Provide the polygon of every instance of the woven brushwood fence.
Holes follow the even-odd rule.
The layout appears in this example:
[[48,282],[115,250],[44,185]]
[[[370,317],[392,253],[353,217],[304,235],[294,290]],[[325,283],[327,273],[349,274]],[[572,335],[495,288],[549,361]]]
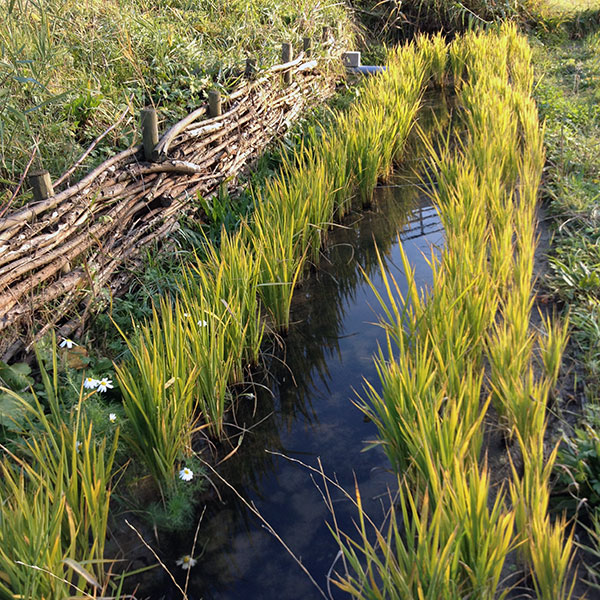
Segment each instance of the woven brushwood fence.
[[[238,88],[227,97],[208,96],[210,101],[173,126],[159,139],[152,140],[152,110],[142,115],[149,131],[144,131],[144,143],[121,152],[105,161],[74,185],[56,193],[46,174],[39,176],[38,197],[23,208],[0,217],[0,357],[9,360],[53,328],[65,336],[81,333],[88,315],[102,305],[101,299],[117,295],[129,285],[129,275],[140,263],[145,247],[158,240],[164,240],[177,228],[180,217],[193,205],[198,194],[207,197],[215,193],[223,181],[231,181],[274,137],[281,135],[307,104],[332,93],[332,81],[305,52],[292,61],[289,45],[284,44],[283,62],[259,74],[253,73],[253,61],[247,61],[246,77]],[[67,173],[59,181],[68,180]]]

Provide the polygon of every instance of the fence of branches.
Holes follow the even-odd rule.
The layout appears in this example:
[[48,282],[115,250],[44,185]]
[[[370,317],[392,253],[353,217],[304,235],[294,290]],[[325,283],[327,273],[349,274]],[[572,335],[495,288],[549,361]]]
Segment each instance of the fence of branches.
[[159,139],[155,110],[142,110],[142,131],[144,143],[116,154],[94,169],[75,184],[60,191],[54,191],[68,180],[76,165],[52,184],[47,173],[30,174],[35,198],[23,208],[4,214],[0,220],[0,354],[6,362],[54,327],[64,336],[80,333],[89,314],[101,304],[101,299],[120,294],[129,284],[128,274],[139,264],[145,248],[158,240],[164,240],[177,228],[181,215],[192,206],[197,195],[209,196],[217,191],[222,182],[231,180],[276,136],[281,135],[308,103],[332,92],[331,80],[310,56],[310,44],[305,42],[305,50],[292,61],[290,44],[283,44],[283,63],[258,73],[252,59],[248,60],[244,79],[235,91],[223,98],[216,92],[209,93],[209,102],[169,128]]

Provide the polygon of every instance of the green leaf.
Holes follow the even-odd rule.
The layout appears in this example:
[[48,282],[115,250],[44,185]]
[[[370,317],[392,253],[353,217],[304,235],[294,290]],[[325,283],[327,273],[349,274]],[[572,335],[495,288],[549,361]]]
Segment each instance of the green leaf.
[[0,360],[0,381],[4,383],[4,385],[12,390],[17,392],[25,390],[31,385],[33,384],[33,379],[29,376],[31,372],[31,368],[26,363],[17,363],[10,366]]
[[[8,394],[2,393],[0,396],[0,424],[10,431],[20,431],[22,425],[25,421],[27,413],[27,408],[15,398]],[[21,396],[23,400],[28,400],[27,395]]]

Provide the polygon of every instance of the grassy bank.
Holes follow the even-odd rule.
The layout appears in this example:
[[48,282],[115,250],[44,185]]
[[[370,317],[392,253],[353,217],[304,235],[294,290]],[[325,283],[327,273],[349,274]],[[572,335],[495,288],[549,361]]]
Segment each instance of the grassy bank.
[[597,237],[600,158],[597,148],[597,140],[600,129],[600,114],[598,110],[600,71],[596,57],[600,46],[600,34],[592,33],[579,40],[572,40],[560,33],[543,38],[534,46],[539,83],[536,89],[536,98],[542,115],[546,121],[546,144],[549,164],[545,188],[549,214],[553,223],[552,253],[550,259],[550,274],[546,281],[547,291],[569,308],[574,329],[571,337],[577,351],[581,381],[590,397],[597,397],[600,390],[596,385],[600,374],[600,333],[596,326],[600,290],[598,241]]
[[55,178],[67,169],[96,137],[117,121],[120,115],[125,116],[81,166],[76,175],[84,173],[94,164],[135,142],[139,109],[147,104],[159,107],[162,125],[176,121],[206,100],[206,91],[211,85],[226,89],[235,84],[247,56],[256,56],[259,67],[280,62],[281,41],[291,41],[297,49],[306,35],[320,41],[323,26],[332,27],[337,41],[343,44],[352,37],[352,28],[343,4],[304,0],[292,4],[283,0],[212,0],[208,2],[121,0],[79,2],[50,0],[2,0],[0,31],[0,203],[16,185],[30,157],[35,149],[34,167],[45,166]]
[[537,80],[535,95],[542,115],[546,121],[545,143],[548,159],[544,190],[549,224],[552,234],[549,255],[549,269],[540,286],[542,299],[556,303],[561,311],[570,316],[571,331],[559,397],[562,409],[564,441],[559,451],[555,475],[554,502],[559,507],[566,507],[577,519],[582,543],[588,552],[584,556],[588,578],[595,589],[599,586],[597,559],[600,554],[598,515],[600,500],[597,489],[600,473],[598,437],[599,415],[598,410],[600,363],[600,277],[598,198],[600,194],[600,157],[597,140],[600,129],[600,116],[597,105],[600,92],[600,72],[597,55],[600,45],[597,2],[582,6],[557,8],[552,15],[554,27],[532,39]]

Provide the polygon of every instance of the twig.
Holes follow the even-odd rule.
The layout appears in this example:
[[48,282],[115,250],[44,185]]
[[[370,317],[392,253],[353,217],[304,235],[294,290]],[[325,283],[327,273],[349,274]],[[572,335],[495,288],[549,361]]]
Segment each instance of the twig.
[[261,514],[255,506],[247,501],[237,490],[237,489],[221,476],[209,463],[205,461],[199,456],[197,456],[204,465],[209,468],[218,479],[224,484],[231,489],[241,502],[260,520],[267,531],[272,534],[275,538],[283,547],[308,577],[323,598],[329,600],[327,596],[301,561],[288,546]]
[[133,525],[125,518],[125,522],[136,534],[145,547],[150,551],[169,576],[175,585],[182,594],[184,600],[188,600],[187,592],[183,590],[172,574],[156,553],[152,547],[147,543],[143,537]]
[[35,570],[43,572],[60,581],[72,587],[83,594],[89,598],[96,598],[96,595],[93,596],[84,590],[80,588],[70,581],[62,577],[58,576],[49,570],[45,568],[40,567],[36,565],[28,564],[24,562],[19,560],[15,560],[15,563]]
[[[206,511],[206,505],[205,505],[200,516],[196,529],[190,555],[192,557],[194,556],[197,539],[201,523],[203,519],[204,515]],[[186,577],[185,585],[184,588],[186,594],[187,592],[188,586],[191,569],[189,567]]]

